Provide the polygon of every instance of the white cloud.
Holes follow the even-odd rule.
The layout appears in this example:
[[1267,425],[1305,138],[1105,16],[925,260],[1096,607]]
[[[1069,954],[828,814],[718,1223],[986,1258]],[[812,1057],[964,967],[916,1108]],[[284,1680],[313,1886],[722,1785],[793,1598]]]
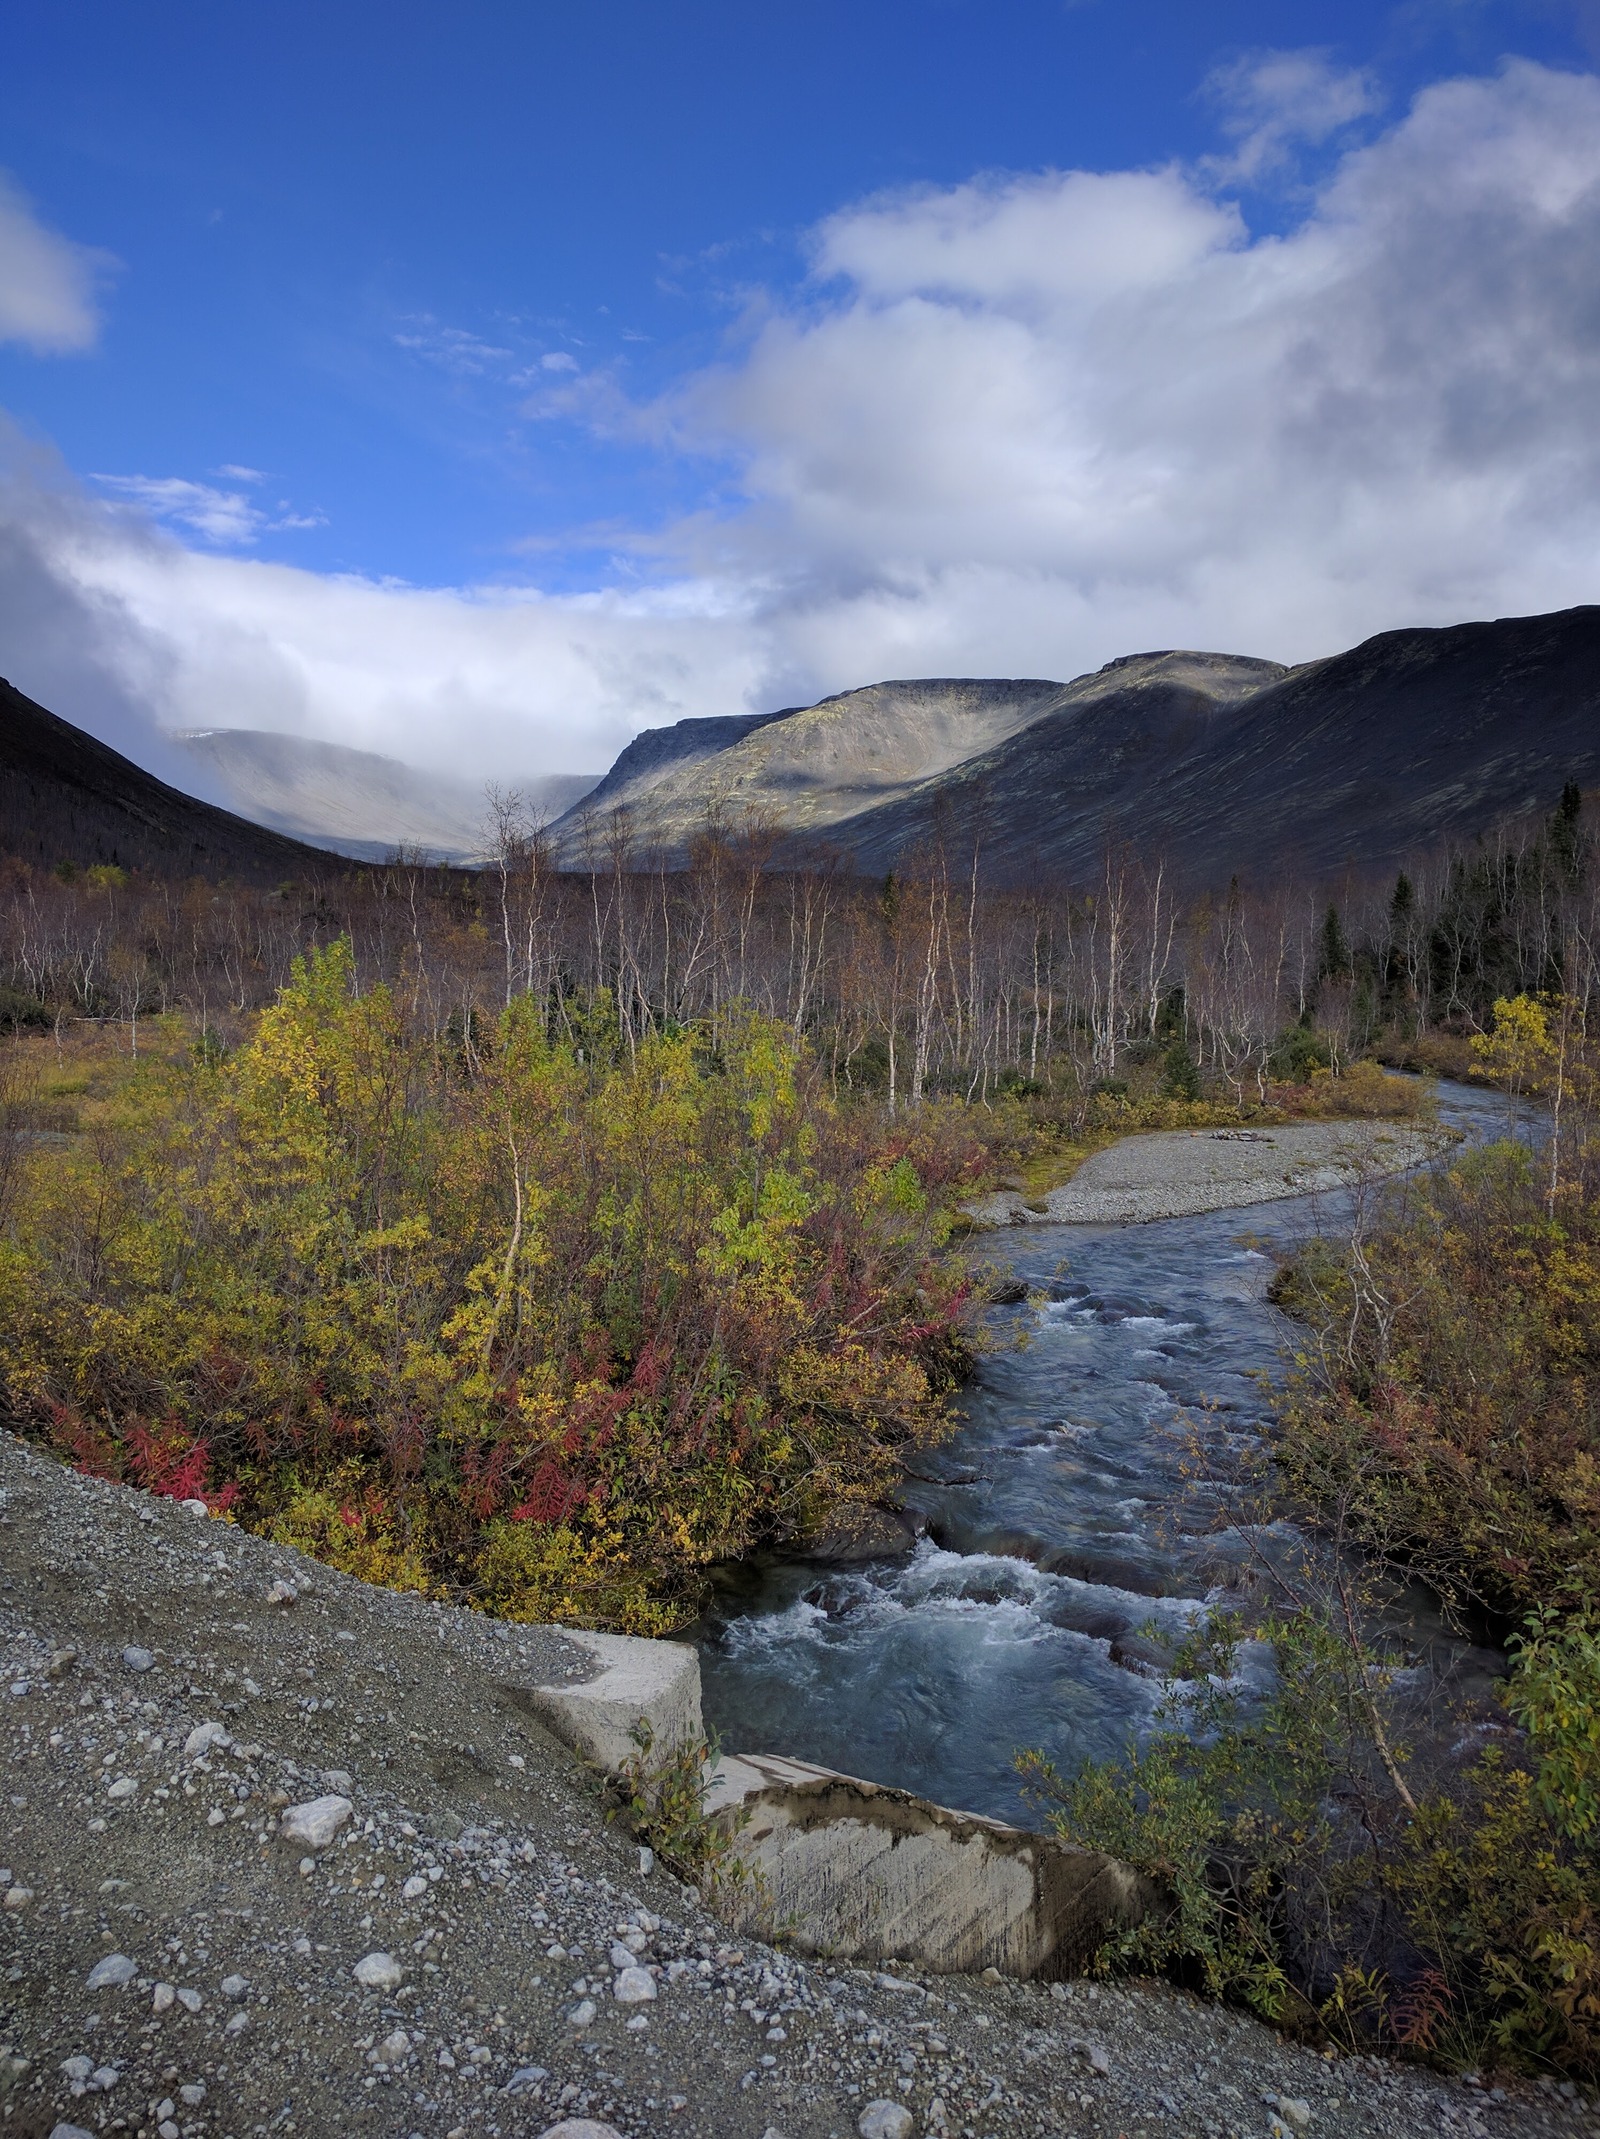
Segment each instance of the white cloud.
[[490,343],[470,331],[446,326],[429,315],[419,315],[408,321],[405,331],[396,331],[393,336],[395,344],[454,374],[465,376],[476,376],[499,372],[515,355],[511,349]]
[[814,304],[767,315],[738,354],[676,394],[670,412],[677,440],[735,461],[746,509],[680,537],[703,567],[771,586],[766,628],[795,665],[872,676],[892,661],[984,671],[1060,673],[1135,647],[1182,642],[1303,658],[1391,624],[1557,606],[1600,594],[1600,284],[1600,82],[1516,61],[1495,78],[1435,85],[1386,136],[1345,156],[1290,234],[1254,238],[1197,174],[1055,174],[990,181],[863,207],[832,220],[819,238],[819,273],[849,278]]
[[40,354],[70,353],[90,348],[98,335],[99,320],[95,302],[97,283],[112,264],[110,255],[79,245],[44,226],[26,198],[4,174],[0,172],[0,342],[16,342]]
[[1380,108],[1384,100],[1376,81],[1367,70],[1335,67],[1325,50],[1256,51],[1213,71],[1204,88],[1223,115],[1223,128],[1236,145],[1228,157],[1211,160],[1207,167],[1224,179],[1253,182],[1281,167],[1298,144],[1317,146]]
[[[562,599],[519,588],[414,589],[190,549],[85,500],[22,519],[32,555],[83,608],[101,674],[173,726],[259,725],[327,735],[465,772],[588,769],[644,724],[796,701],[890,674],[1075,674],[1119,653],[1180,644],[1303,660],[1395,625],[1549,609],[1600,597],[1600,81],[1514,61],[1493,78],[1436,84],[1396,125],[1341,156],[1288,231],[1255,236],[1212,170],[998,175],[943,190],[875,199],[831,218],[815,235],[815,278],[792,302],[764,297],[723,359],[646,408],[627,404],[618,373],[550,381],[530,414],[624,433],[707,468],[707,509],[633,545],[618,585]],[[1360,102],[1315,69],[1274,92],[1304,141]],[[205,540],[241,544],[263,508],[241,490],[148,497],[160,511],[219,515]]]
[[[254,544],[263,532],[303,530],[327,524],[325,514],[296,512],[287,500],[280,500],[277,517],[257,504],[242,491],[219,491],[215,486],[183,478],[97,474],[92,480],[147,511],[153,519],[185,530],[222,549]],[[264,479],[258,471],[225,465],[218,473],[255,484]]]

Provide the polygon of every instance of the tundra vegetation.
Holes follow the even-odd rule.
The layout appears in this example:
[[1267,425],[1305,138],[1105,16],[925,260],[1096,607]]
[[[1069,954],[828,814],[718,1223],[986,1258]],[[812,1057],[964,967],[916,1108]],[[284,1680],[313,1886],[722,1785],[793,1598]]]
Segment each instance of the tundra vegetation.
[[[686,869],[651,868],[616,824],[606,869],[558,874],[511,799],[501,803],[497,866],[473,876],[396,863],[267,892],[0,864],[0,1374],[8,1417],[87,1467],[211,1505],[362,1576],[521,1615],[663,1632],[694,1617],[712,1563],[807,1535],[888,1490],[906,1453],[941,1434],[966,1356],[969,1277],[947,1248],[965,1194],[1006,1168],[1038,1187],[1119,1129],[1396,1107],[1375,1062],[1480,1075],[1547,1105],[1560,1132],[1540,1157],[1501,1145],[1364,1203],[1350,1239],[1310,1247],[1279,1280],[1298,1350],[1271,1462],[1231,1485],[1222,1517],[1260,1542],[1254,1584],[1173,1668],[1163,1724],[1116,1767],[1034,1779],[1066,1831],[1135,1860],[1167,1885],[1173,1909],[1106,1953],[1106,1966],[1167,1966],[1291,2025],[1442,2058],[1511,2057],[1600,2072],[1600,1635],[1591,1616],[1600,1534],[1595,1384],[1600,1248],[1593,1124],[1600,1074],[1600,850],[1572,789],[1548,821],[1416,860],[1382,885],[1256,887],[1178,901],[1158,866],[1113,852],[1094,887],[988,885],[978,855],[925,850],[881,883],[830,866],[772,871],[766,834],[709,827]],[[1505,1699],[1442,1733],[1378,1613],[1397,1581],[1424,1583],[1458,1621],[1510,1643]],[[1244,1702],[1236,1667],[1246,1641],[1277,1651],[1275,1692]]]

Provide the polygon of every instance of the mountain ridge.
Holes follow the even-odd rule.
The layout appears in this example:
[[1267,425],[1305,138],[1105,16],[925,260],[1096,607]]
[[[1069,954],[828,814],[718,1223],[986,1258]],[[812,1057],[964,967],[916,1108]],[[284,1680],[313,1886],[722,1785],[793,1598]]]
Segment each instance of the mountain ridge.
[[[716,749],[710,722],[699,722],[692,781],[667,774],[614,787],[634,850],[681,862],[711,803],[728,821],[760,822],[776,835],[775,859],[795,864],[822,850],[871,873],[893,869],[936,840],[978,854],[986,875],[1019,881],[1035,870],[1081,882],[1099,873],[1108,846],[1132,845],[1194,889],[1229,875],[1386,866],[1441,835],[1473,836],[1504,814],[1549,807],[1566,779],[1600,785],[1600,605],[1543,614],[1379,633],[1345,651],[1290,667],[1252,657],[1169,650],[1119,657],[1068,684],[930,678],[874,686],[761,718]],[[942,694],[1027,694],[1024,702],[966,723],[978,746],[927,769],[891,765],[873,795],[837,778],[829,789],[825,756],[773,778],[774,744],[813,738],[845,708],[892,693],[901,709]],[[551,828],[558,857],[569,858],[579,825],[592,846],[606,783]]]

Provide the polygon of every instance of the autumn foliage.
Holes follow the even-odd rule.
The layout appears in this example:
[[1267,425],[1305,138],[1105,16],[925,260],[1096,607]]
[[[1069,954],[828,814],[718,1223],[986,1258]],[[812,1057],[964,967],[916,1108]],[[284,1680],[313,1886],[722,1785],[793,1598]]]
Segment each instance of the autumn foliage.
[[386,987],[358,990],[349,946],[339,941],[306,960],[234,1057],[145,1058],[110,1120],[24,1167],[0,1261],[0,1369],[11,1414],[93,1469],[181,1497],[198,1496],[367,1578],[477,1600],[504,1614],[658,1630],[693,1616],[709,1565],[765,1541],[797,1540],[838,1509],[882,1493],[904,1449],[942,1431],[943,1397],[963,1361],[960,1284],[935,1255],[945,1233],[935,1190],[976,1161],[935,1110],[897,1129],[870,1112],[841,1113],[791,1031],[753,1014],[724,1012],[715,1039],[692,1029],[625,1038],[602,993],[555,1039],[536,998],[516,996],[493,1028],[465,1020],[440,1044]]

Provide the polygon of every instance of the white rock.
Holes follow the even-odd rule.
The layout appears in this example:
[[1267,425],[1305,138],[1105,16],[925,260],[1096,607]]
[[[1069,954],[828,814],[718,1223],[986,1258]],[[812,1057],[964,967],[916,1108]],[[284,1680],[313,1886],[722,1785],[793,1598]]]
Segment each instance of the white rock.
[[130,1644],[122,1653],[122,1661],[129,1670],[138,1674],[146,1673],[153,1668],[155,1661],[153,1653],[144,1647]]
[[586,2118],[580,2117],[566,2120],[547,2128],[539,2139],[622,2139],[621,2133],[613,2125]]
[[116,2085],[121,2075],[116,2067],[107,2065],[96,2068],[92,2074],[91,2085],[103,2092],[110,2092]]
[[107,1796],[114,1801],[125,1802],[137,1794],[138,1784],[134,1778],[124,1776],[116,1779],[109,1785]]
[[9,1886],[4,1895],[3,1906],[7,1911],[19,1912],[28,1908],[34,1899],[34,1890],[19,1884]]
[[244,2011],[239,2011],[233,2015],[227,2023],[224,2030],[225,2036],[236,2036],[244,2032],[250,2026],[250,2015]]
[[203,2000],[200,1993],[187,1986],[179,1986],[176,1992],[177,2001],[191,2014],[198,2013],[202,2008]]
[[188,2106],[195,2107],[205,2101],[207,2091],[204,2082],[196,2082],[181,2086],[179,2090],[180,2100]]
[[609,1953],[610,1965],[614,1971],[624,1971],[634,1966],[636,1961],[636,1952],[613,1939]]
[[176,1994],[172,1985],[159,1981],[154,1987],[152,1998],[152,2012],[158,2015],[170,2010],[175,2001]]
[[403,1982],[404,1972],[400,1963],[391,1955],[385,1952],[377,1951],[369,1954],[356,1964],[352,1972],[355,1980],[365,1988],[383,1990],[396,1988]]
[[881,2099],[869,2103],[860,2115],[857,2128],[862,2139],[910,2139],[914,2123],[912,2112],[903,2104]]
[[197,1498],[184,1499],[180,1504],[184,1511],[200,1517],[209,1517],[210,1511],[208,1505],[203,1499]]
[[58,2121],[51,2129],[48,2139],[93,2139],[93,2135],[83,2127],[63,2121]]
[[248,1980],[241,1975],[234,1973],[222,1979],[220,1989],[223,1995],[231,1999],[236,1999],[245,1995],[249,1987]]
[[572,2027],[582,2029],[592,2024],[597,2015],[597,2006],[593,2000],[584,1998],[571,2008],[567,2016],[568,2022]]
[[269,1604],[286,1608],[293,1606],[298,1602],[298,1593],[294,1586],[278,1578],[269,1587],[266,1593],[266,1600]]
[[627,1966],[617,1974],[613,1987],[613,1996],[616,2002],[624,2004],[639,2004],[654,2001],[658,1995],[654,1979],[646,1968],[638,1966]]
[[93,2071],[93,2061],[89,2056],[75,2055],[63,2061],[60,2068],[63,2074],[69,2081],[81,2083],[89,2079]]
[[395,2066],[403,2063],[411,2053],[410,2038],[404,2030],[396,2029],[377,2047],[376,2056],[377,2062],[386,2066]]
[[120,1953],[112,1953],[97,1962],[87,1977],[85,1987],[92,1991],[108,1987],[122,1987],[138,1973],[137,1963]]
[[191,1762],[204,1756],[214,1746],[227,1747],[230,1741],[225,1728],[215,1721],[206,1721],[196,1726],[185,1739],[183,1753],[184,1760]]
[[328,1794],[284,1810],[280,1822],[279,1833],[282,1840],[313,1850],[327,1848],[353,1815],[353,1803],[347,1796]]
[[425,1877],[414,1875],[406,1880],[401,1890],[402,1898],[406,1900],[415,1900],[428,1891],[428,1882]]
[[1312,2122],[1312,2112],[1309,2102],[1302,2098],[1285,2097],[1280,2095],[1276,2103],[1277,2112],[1284,2123],[1297,2133],[1305,2132]]

